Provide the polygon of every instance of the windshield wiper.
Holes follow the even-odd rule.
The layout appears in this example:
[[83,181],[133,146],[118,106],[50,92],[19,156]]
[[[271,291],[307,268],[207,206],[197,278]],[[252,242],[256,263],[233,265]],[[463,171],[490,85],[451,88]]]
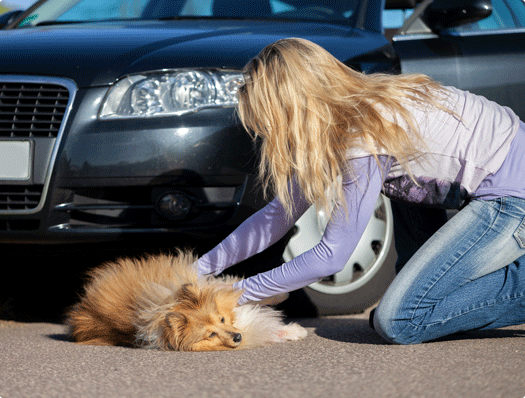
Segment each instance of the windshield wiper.
[[50,20],[48,21],[42,21],[35,24],[34,26],[38,26],[57,25],[62,25],[79,23],[83,23],[85,21],[58,21]]
[[169,16],[165,17],[154,18],[152,19],[160,21],[181,20],[196,20],[200,19],[213,20],[224,20],[228,19],[235,20],[248,20],[253,19],[255,18],[239,17],[234,17],[236,16],[228,17],[206,16]]
[[55,20],[41,21],[32,26],[42,26],[59,25],[78,24],[108,22],[112,22],[133,21],[137,21],[141,19],[133,18],[121,19],[117,19],[111,18],[113,19],[95,20]]

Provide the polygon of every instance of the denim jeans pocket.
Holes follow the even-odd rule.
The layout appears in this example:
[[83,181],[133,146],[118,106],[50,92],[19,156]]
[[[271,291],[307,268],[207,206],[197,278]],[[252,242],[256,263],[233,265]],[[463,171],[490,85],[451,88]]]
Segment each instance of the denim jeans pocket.
[[514,236],[517,242],[522,249],[525,249],[525,218],[524,218],[517,229],[514,233]]

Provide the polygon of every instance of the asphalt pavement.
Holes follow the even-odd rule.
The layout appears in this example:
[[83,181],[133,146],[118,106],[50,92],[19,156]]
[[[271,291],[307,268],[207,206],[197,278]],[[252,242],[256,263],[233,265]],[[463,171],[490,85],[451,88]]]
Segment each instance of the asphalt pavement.
[[296,319],[310,332],[305,340],[243,351],[193,353],[187,352],[167,352],[116,347],[81,346],[68,341],[64,325],[52,323],[26,323],[0,320],[0,398],[37,397],[225,397],[230,398],[307,397],[375,397],[490,397],[525,398],[525,326],[460,335],[440,341],[413,346],[397,346],[384,343],[369,327],[366,313],[350,316]]

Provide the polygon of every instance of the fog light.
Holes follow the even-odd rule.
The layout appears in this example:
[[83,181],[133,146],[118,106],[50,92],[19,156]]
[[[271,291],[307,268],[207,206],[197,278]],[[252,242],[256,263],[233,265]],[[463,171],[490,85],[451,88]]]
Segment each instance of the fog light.
[[179,219],[183,218],[187,216],[191,210],[192,206],[192,202],[185,194],[176,192],[172,192],[167,194],[166,194],[159,199],[157,205],[158,211],[164,216],[171,219]]

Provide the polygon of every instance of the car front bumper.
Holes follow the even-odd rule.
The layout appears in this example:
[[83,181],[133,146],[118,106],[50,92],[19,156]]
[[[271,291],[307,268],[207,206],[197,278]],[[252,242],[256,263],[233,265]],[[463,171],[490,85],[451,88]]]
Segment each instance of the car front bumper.
[[[239,125],[232,108],[202,110],[193,114],[177,117],[101,121],[96,115],[109,87],[77,89],[74,83],[64,79],[0,76],[0,81],[37,84],[50,84],[66,88],[69,92],[62,122],[53,134],[13,133],[13,129],[0,135],[0,142],[30,142],[31,149],[30,180],[0,180],[0,202],[5,204],[0,209],[0,243],[67,243],[118,240],[136,236],[179,234],[198,236],[214,236],[225,235],[264,204],[255,188],[254,178],[255,158],[251,139]],[[182,212],[165,210],[166,198],[183,198]],[[13,200],[14,191],[18,192],[17,203],[32,202],[22,207]],[[34,189],[40,190],[39,196],[30,196]],[[176,203],[171,207],[181,210]]]

